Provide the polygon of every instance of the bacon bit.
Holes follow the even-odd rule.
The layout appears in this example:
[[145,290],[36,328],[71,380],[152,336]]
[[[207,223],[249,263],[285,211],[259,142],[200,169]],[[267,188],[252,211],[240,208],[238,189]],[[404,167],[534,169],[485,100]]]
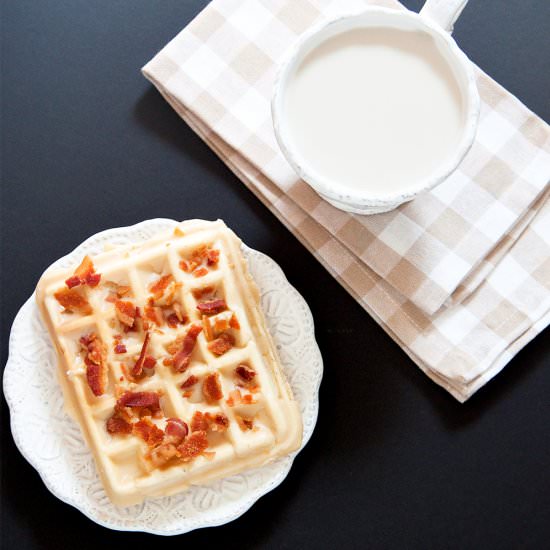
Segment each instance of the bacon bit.
[[229,426],[229,419],[225,414],[221,413],[212,414],[208,412],[204,413],[200,411],[196,411],[193,416],[191,422],[191,432],[197,432],[202,431],[206,432],[210,430],[216,432],[224,432]]
[[244,364],[240,364],[236,367],[235,372],[239,377],[248,382],[249,382],[256,376],[256,372],[253,369],[248,366]]
[[234,312],[229,322],[229,326],[235,330],[240,330],[240,324],[235,314]]
[[176,290],[182,285],[176,282],[173,275],[169,274],[160,277],[149,289],[152,295],[153,302],[157,305],[170,305],[173,303]]
[[180,322],[183,323],[187,322],[187,317],[184,312],[184,310],[182,306],[179,302],[174,302],[172,306],[177,317]]
[[183,421],[177,418],[168,418],[165,428],[165,433],[168,438],[170,438],[169,442],[178,445],[188,435],[189,431],[187,424]]
[[216,453],[214,452],[208,451],[204,451],[202,454],[203,457],[209,461],[212,461],[215,457]]
[[86,298],[80,294],[78,290],[66,288],[63,288],[53,294],[55,298],[64,309],[63,313],[70,313],[77,311],[84,315],[88,315],[92,313],[93,309]]
[[175,355],[179,349],[180,349],[185,338],[184,336],[178,336],[175,340],[165,345],[165,348],[170,355]]
[[229,407],[232,407],[241,403],[242,399],[241,392],[238,390],[232,390],[229,394],[229,399],[225,401]]
[[183,372],[188,368],[193,350],[198,336],[202,330],[202,327],[197,325],[192,325],[185,336],[181,349],[176,353],[173,359],[174,361],[174,369],[178,372]]
[[182,395],[185,398],[189,398],[193,395],[193,391],[191,390],[187,390],[183,392]]
[[207,436],[205,431],[196,431],[191,434],[177,449],[180,454],[182,459],[184,462],[189,461],[203,453],[208,446]]
[[185,389],[187,389],[193,386],[198,382],[198,378],[194,375],[190,375],[180,386],[180,388]]
[[219,256],[220,254],[219,250],[215,249],[209,249],[206,251],[206,255],[207,265],[212,266],[217,264],[219,260]]
[[65,282],[68,288],[70,289],[81,284],[81,281],[79,277],[75,276],[70,276]]
[[243,417],[239,415],[235,415],[235,417],[242,431],[252,430],[253,428],[253,419]]
[[103,378],[104,378],[102,365],[98,365],[92,363],[87,365],[86,374],[87,381],[89,386],[91,390],[95,396],[101,396],[104,392],[104,386],[105,384]]
[[160,429],[153,423],[147,418],[143,418],[137,422],[133,426],[133,433],[145,441],[149,446],[153,447],[161,443],[164,437],[164,432]]
[[248,387],[248,391],[252,394],[258,393],[260,391],[260,387],[257,385],[256,385],[249,388]]
[[223,432],[227,430],[229,426],[229,420],[227,416],[222,413],[218,413],[214,415],[210,414],[211,413],[206,413],[206,418],[209,424],[210,429],[215,432]]
[[168,367],[172,367],[173,365],[173,359],[171,358],[164,358],[162,362],[163,365]]
[[187,273],[191,271],[191,267],[189,263],[186,261],[182,259],[179,263],[179,266],[182,271],[187,272]]
[[123,324],[131,328],[134,326],[136,315],[136,309],[132,302],[128,301],[117,300],[115,303],[115,313],[118,320]]
[[164,293],[166,289],[174,280],[173,275],[169,274],[160,277],[155,283],[151,285],[149,289],[155,300],[161,298]]
[[193,272],[193,276],[197,278],[204,276],[208,274],[208,269],[205,267],[201,267],[199,268],[194,270]]
[[160,327],[164,321],[161,308],[160,307],[148,305],[144,307],[144,314],[147,319],[156,325]]
[[227,305],[224,299],[217,299],[213,300],[199,303],[196,307],[201,313],[209,315],[216,314],[227,309]]
[[242,403],[246,405],[256,404],[257,402],[258,401],[254,400],[251,394],[245,394],[242,399]]
[[214,331],[219,334],[219,333],[227,331],[229,328],[229,323],[227,319],[225,318],[219,318],[219,317],[215,319],[214,326]]
[[153,413],[160,411],[159,394],[156,392],[139,392],[125,391],[117,401],[116,407],[120,408],[125,407],[147,409]]
[[144,361],[143,368],[149,370],[154,368],[156,364],[156,360],[153,356],[149,355],[147,355]]
[[193,296],[198,300],[202,299],[204,296],[208,295],[210,296],[214,294],[215,288],[212,286],[206,286],[206,287],[194,289],[192,292]]
[[105,299],[106,302],[114,304],[119,298],[117,294],[113,292],[109,292],[109,293]]
[[234,346],[235,340],[233,336],[229,333],[222,333],[219,337],[212,341],[208,343],[208,348],[214,355],[219,356],[224,354]]
[[107,374],[105,370],[104,359],[105,361],[105,349],[101,341],[94,332],[80,338],[80,343],[86,352],[84,359],[86,366],[86,376],[88,384],[92,392],[96,396],[101,396],[105,390]]
[[191,420],[191,431],[193,432],[202,431],[206,432],[208,430],[209,426],[208,422],[206,418],[205,414],[200,411],[195,411],[195,412]]
[[133,377],[138,377],[142,375],[146,356],[147,352],[147,348],[149,344],[150,338],[151,337],[149,332],[146,332],[139,357],[132,369],[131,373]]
[[127,349],[125,345],[123,344],[116,344],[114,347],[114,353],[117,354],[123,354],[127,352]]
[[108,433],[112,434],[130,434],[132,431],[132,425],[123,418],[117,413],[116,413],[108,419],[106,423],[106,429]]
[[211,325],[210,320],[206,315],[202,315],[202,323],[205,336],[206,340],[210,341],[214,338],[214,334]]
[[65,281],[68,288],[70,289],[77,286],[86,284],[91,287],[96,287],[99,283],[101,278],[101,274],[96,274],[93,263],[90,257],[86,255],[83,259],[81,263],[76,269],[73,276],[70,277]]
[[101,279],[101,274],[93,273],[91,273],[86,276],[86,284],[90,287],[92,288],[97,287]]
[[154,467],[161,467],[178,455],[178,453],[176,445],[172,443],[163,443],[152,449],[146,457],[151,460]]
[[202,389],[203,394],[207,401],[212,402],[217,401],[223,398],[223,394],[218,373],[208,374],[203,380]]
[[76,269],[74,275],[80,278],[81,280],[85,278],[89,273],[93,273],[95,271],[93,263],[90,257],[87,254],[83,259],[81,263]]
[[104,285],[105,287],[110,289],[111,292],[115,293],[118,297],[122,297],[127,294],[131,291],[131,287],[127,285],[120,285],[117,283],[113,281],[105,281]]
[[166,320],[169,327],[172,328],[177,328],[178,325],[180,321],[175,313],[173,313],[168,316]]

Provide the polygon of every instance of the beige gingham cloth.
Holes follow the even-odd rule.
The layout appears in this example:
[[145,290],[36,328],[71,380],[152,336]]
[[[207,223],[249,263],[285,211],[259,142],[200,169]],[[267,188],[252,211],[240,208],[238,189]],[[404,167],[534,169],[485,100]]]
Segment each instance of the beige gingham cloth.
[[550,131],[547,125],[486,75],[477,69],[482,109],[477,141],[457,172],[436,189],[391,213],[362,217],[337,210],[324,201],[296,176],[278,149],[272,127],[270,100],[278,63],[299,35],[324,18],[361,9],[367,2],[400,8],[393,0],[366,2],[359,0],[214,0],[142,70],[183,119],[207,142],[250,189],[272,210],[430,377],[463,401],[500,370],[519,349],[548,324],[550,313],[550,209],[546,200],[550,175]]

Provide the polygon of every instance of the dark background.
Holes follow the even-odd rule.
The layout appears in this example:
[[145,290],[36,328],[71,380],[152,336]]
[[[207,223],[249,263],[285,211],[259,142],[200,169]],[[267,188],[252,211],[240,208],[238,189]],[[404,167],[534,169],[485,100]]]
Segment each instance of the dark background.
[[[2,15],[2,366],[7,361],[9,328],[18,309],[29,296],[44,268],[89,236],[104,229],[156,217],[223,219],[251,246],[272,256],[311,306],[325,366],[318,425],[310,443],[298,457],[287,480],[234,523],[169,539],[108,531],[53,497],[16,449],[10,434],[8,408],[2,399],[2,535],[2,548],[23,550],[33,548],[96,550],[100,545],[172,547],[271,548],[543,548],[550,538],[550,368],[548,331],[526,347],[497,378],[462,406],[427,378],[278,221],[223,165],[140,75],[139,68],[205,6],[205,0],[15,0],[3,2]],[[455,37],[469,57],[545,119],[550,120],[550,2],[546,0],[471,0],[455,28]],[[409,0],[404,4],[417,11],[422,2]]]

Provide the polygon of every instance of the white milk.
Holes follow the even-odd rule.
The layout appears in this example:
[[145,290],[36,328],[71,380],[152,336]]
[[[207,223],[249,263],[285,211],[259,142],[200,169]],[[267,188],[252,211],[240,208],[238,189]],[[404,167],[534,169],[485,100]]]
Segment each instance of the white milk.
[[459,86],[448,64],[429,35],[422,32],[383,28],[368,28],[348,31],[328,39],[307,55],[291,78],[285,99],[285,115],[290,137],[302,163],[321,176],[350,188],[370,191],[376,195],[383,195],[407,189],[430,175],[452,155],[461,138],[464,114]]

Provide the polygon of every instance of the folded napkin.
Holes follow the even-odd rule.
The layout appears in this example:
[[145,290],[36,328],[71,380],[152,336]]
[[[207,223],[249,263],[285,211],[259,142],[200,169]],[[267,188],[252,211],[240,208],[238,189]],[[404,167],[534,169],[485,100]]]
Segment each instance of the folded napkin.
[[[278,149],[273,133],[269,104],[278,63],[299,34],[325,18],[361,9],[366,2],[355,0],[279,0],[215,0],[142,69],[146,77],[150,79],[183,119],[207,142],[250,189],[271,209],[430,377],[463,401],[500,370],[519,349],[547,325],[550,317],[550,213],[547,198],[550,173],[550,131],[547,125],[481,71],[477,71],[482,104],[480,125],[475,144],[455,174],[431,192],[391,212],[370,217],[341,212],[324,201],[295,175]],[[370,2],[400,8],[397,1]]]

